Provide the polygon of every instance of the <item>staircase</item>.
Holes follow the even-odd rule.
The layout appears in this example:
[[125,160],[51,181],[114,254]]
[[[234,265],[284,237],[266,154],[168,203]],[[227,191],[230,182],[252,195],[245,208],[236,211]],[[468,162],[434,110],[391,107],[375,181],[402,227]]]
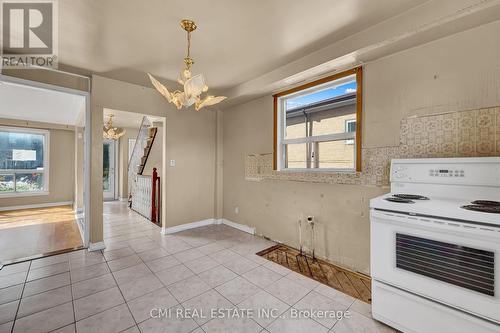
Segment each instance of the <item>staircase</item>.
[[137,168],[136,172],[138,175],[142,175],[148,158],[151,150],[152,145],[156,136],[157,131],[157,127],[149,127],[148,130],[148,135],[145,140],[146,145],[145,146],[142,151],[142,155],[140,157],[140,162]]
[[129,206],[132,206],[132,202],[134,199],[134,195],[137,195],[137,186],[138,176],[142,176],[148,158],[158,130],[151,122],[148,117],[143,117],[142,121],[128,166],[128,184],[129,202]]

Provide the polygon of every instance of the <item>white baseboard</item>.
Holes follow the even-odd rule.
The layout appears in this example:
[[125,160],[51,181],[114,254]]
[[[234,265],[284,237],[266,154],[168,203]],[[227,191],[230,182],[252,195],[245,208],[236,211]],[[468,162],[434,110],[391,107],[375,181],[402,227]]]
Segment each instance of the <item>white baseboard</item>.
[[255,234],[255,228],[233,222],[226,219],[207,219],[205,220],[199,221],[162,229],[161,233],[164,235],[172,234],[183,231],[196,228],[214,224],[223,224],[253,235]]
[[234,228],[247,233],[254,235],[255,233],[255,228],[250,227],[246,225],[236,223],[226,219],[220,219],[221,222],[220,223]]
[[128,198],[126,197],[120,197],[117,199],[121,202],[128,202]]
[[172,227],[164,228],[163,227],[161,233],[164,235],[171,234],[183,231],[209,225],[215,224],[215,219],[208,219],[200,221],[199,221],[180,225]]
[[90,243],[88,249],[90,252],[95,251],[102,250],[106,248],[104,241],[100,241],[102,242],[92,243]]
[[62,206],[71,205],[74,203],[71,201],[66,201],[62,202],[58,202],[44,203],[39,204],[21,205],[5,207],[0,207],[0,211],[18,210],[22,209],[43,208],[47,207]]

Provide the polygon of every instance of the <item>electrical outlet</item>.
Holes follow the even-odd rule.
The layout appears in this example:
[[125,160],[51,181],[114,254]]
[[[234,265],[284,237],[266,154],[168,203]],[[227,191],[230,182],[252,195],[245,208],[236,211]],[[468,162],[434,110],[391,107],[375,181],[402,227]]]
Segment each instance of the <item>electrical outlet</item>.
[[239,206],[236,206],[234,209],[235,214],[239,214]]
[[170,163],[170,167],[175,167],[176,163],[176,161],[172,159],[171,161],[170,159],[169,165]]

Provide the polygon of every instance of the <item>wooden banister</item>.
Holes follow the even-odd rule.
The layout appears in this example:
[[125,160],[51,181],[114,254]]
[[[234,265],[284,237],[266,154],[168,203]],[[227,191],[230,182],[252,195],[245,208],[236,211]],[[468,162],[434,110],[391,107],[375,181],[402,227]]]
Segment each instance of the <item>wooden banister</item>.
[[[158,211],[159,199],[157,203],[157,198],[159,198],[159,182],[158,181],[159,179],[157,171],[157,168],[153,168],[152,177],[152,190],[151,194],[152,198],[151,203],[151,210],[152,208],[151,214],[151,218],[152,222],[156,223],[160,222],[159,221]],[[158,195],[157,193],[158,190]]]

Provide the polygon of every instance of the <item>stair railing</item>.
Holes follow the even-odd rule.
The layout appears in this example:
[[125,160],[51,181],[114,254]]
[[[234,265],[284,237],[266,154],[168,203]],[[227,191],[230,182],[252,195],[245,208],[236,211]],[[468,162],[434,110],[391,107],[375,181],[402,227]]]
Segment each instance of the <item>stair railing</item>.
[[141,175],[137,175],[136,187],[131,205],[132,209],[141,215],[145,217],[154,223],[160,225],[161,207],[161,193],[160,177],[158,177],[157,169],[153,168],[152,176]]
[[152,125],[152,124],[148,117],[144,116],[142,120],[141,124],[131,156],[128,166],[128,186],[129,200],[136,187],[137,174],[142,174],[142,170],[138,170],[141,164],[141,159],[143,155],[144,149],[147,145],[148,140],[149,136],[149,129]]

